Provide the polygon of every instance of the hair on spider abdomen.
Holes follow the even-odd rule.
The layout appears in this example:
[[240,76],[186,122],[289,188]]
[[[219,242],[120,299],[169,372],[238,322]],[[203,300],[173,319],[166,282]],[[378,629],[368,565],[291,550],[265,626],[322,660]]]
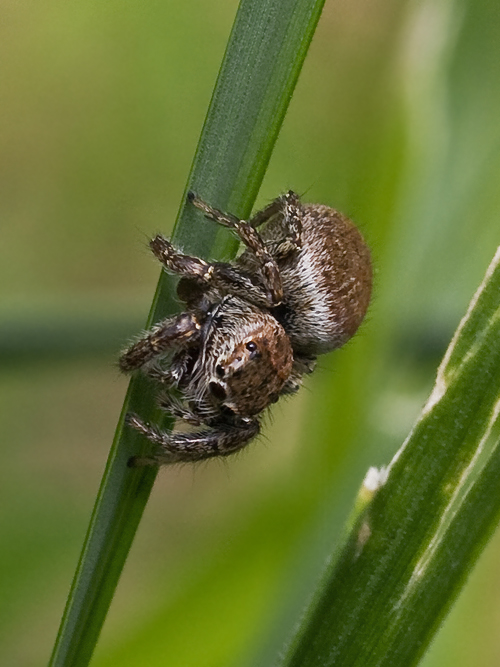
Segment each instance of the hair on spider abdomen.
[[295,393],[300,387],[303,375],[313,372],[316,357],[339,347],[352,337],[363,320],[370,300],[372,281],[370,253],[359,231],[351,221],[326,205],[302,204],[295,193],[288,191],[246,222],[215,209],[192,193],[187,198],[208,218],[235,231],[245,246],[245,252],[232,263],[213,263],[178,252],[167,239],[158,234],[150,243],[151,249],[167,271],[181,275],[177,294],[186,305],[187,311],[157,323],[120,356],[120,368],[126,372],[140,369],[170,391],[159,404],[175,418],[202,426],[192,432],[166,432],[144,422],[135,414],[128,415],[127,423],[157,445],[157,453],[139,462],[156,464],[198,460],[227,455],[239,450],[259,433],[261,413],[282,395]]
[[[364,317],[370,300],[372,280],[370,253],[359,231],[352,222],[336,211],[324,205],[307,204],[301,205],[302,247],[300,252],[292,253],[280,261],[279,266],[284,292],[282,303],[274,311],[275,315],[284,326],[295,352],[312,358],[341,346],[355,333]],[[275,216],[260,233],[266,243],[273,244],[286,236],[286,217]],[[249,251],[244,251],[240,263],[255,267],[255,262]]]

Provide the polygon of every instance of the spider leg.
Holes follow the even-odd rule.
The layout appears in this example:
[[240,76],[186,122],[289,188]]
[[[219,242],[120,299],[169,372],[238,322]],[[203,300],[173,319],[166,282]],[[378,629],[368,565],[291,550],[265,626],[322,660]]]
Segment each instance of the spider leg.
[[292,214],[298,214],[300,207],[300,198],[296,193],[290,190],[286,193],[279,196],[271,202],[263,209],[254,214],[248,222],[251,226],[255,228],[267,222],[270,218],[279,213],[283,213],[287,218]]
[[195,341],[199,335],[200,325],[194,315],[190,313],[183,313],[166,319],[145,332],[142,337],[122,354],[119,360],[120,369],[125,372],[129,372],[139,368],[173,346],[184,346]]
[[131,465],[135,466],[183,462],[193,462],[215,457],[227,456],[241,449],[260,432],[259,422],[255,419],[243,420],[236,425],[216,424],[213,428],[192,433],[173,433],[162,431],[154,426],[146,424],[134,414],[128,414],[125,422],[161,448],[161,452],[150,457],[132,459]]
[[271,247],[271,254],[277,258],[285,257],[294,251],[302,247],[302,228],[301,217],[302,213],[299,196],[294,191],[289,191],[274,200],[266,207],[257,213],[249,220],[248,224],[254,227],[260,226],[276,214],[281,213],[286,231],[285,238],[272,242]]
[[187,351],[181,349],[169,362],[168,368],[164,368],[160,363],[153,363],[149,365],[144,369],[144,373],[149,377],[164,386],[171,388],[178,388],[180,384],[188,372],[188,368],[191,358]]
[[304,357],[296,356],[294,360],[291,373],[284,385],[279,395],[288,395],[296,393],[302,385],[302,381],[303,375],[312,373],[316,365],[316,360],[312,357]]
[[284,197],[283,201],[284,205],[284,214],[288,232],[291,240],[297,247],[301,247],[301,235],[302,231],[301,214],[302,214],[301,207],[298,195],[290,190]]
[[[150,246],[154,254],[168,270],[187,278],[191,278],[202,284],[215,287],[223,292],[237,289],[245,293],[246,298],[258,305],[269,307],[277,305],[276,294],[255,280],[250,273],[244,271],[228,263],[211,263],[196,257],[185,255],[177,251],[170,242],[161,235],[157,235],[150,241]],[[281,279],[278,272],[277,276],[281,290]],[[180,293],[180,298],[185,297],[184,293]]]
[[285,195],[281,195],[273,200],[265,207],[253,215],[247,223],[254,228],[256,228],[267,222],[270,218],[283,211],[284,202],[284,198],[292,194],[291,191]]
[[176,375],[170,368],[166,369],[157,364],[155,364],[146,367],[143,371],[146,375],[152,379],[160,384],[170,387],[177,387],[178,383]]
[[196,413],[175,397],[169,394],[161,394],[158,401],[159,407],[167,412],[174,417],[195,426],[199,426],[203,423],[200,417]]
[[251,224],[232,215],[224,213],[221,211],[212,207],[191,192],[187,196],[195,207],[202,211],[206,217],[226,227],[234,230],[247,248],[253,252],[258,261],[265,285],[270,297],[271,305],[275,306],[279,304],[283,297],[283,290],[280,272],[276,262],[274,258],[268,250],[261,236]]
[[171,272],[185,277],[198,279],[196,280],[207,283],[212,281],[213,265],[199,258],[187,255],[177,251],[171,243],[161,235],[157,234],[149,243],[151,250],[158,260],[163,264],[165,268]]

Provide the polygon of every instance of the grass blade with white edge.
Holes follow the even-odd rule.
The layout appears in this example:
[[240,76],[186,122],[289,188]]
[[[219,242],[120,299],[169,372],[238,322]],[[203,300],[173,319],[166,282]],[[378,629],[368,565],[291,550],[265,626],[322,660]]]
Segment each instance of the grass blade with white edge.
[[302,667],[416,665],[496,525],[500,514],[500,324],[500,248],[457,331],[438,371],[436,385],[409,437],[391,463],[387,478],[359,518],[336,562],[331,565],[281,664],[285,667]]

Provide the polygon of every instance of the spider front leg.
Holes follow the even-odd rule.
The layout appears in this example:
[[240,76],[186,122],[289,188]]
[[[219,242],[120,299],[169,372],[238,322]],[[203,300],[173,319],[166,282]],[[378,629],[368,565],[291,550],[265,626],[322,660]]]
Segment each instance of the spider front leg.
[[233,215],[224,213],[218,209],[214,208],[195,195],[194,193],[190,192],[187,197],[193,204],[193,205],[204,213],[206,217],[226,227],[234,230],[247,248],[253,252],[259,264],[265,284],[265,286],[269,294],[271,306],[279,305],[283,297],[283,290],[280,272],[275,260],[268,250],[263,240],[252,224],[240,219]]
[[168,368],[164,368],[161,362],[148,364],[143,370],[146,375],[165,387],[172,388],[178,388],[182,381],[189,372],[189,368],[193,361],[193,348],[180,349],[169,361]]
[[150,457],[138,457],[132,460],[130,465],[136,466],[198,461],[210,458],[227,456],[241,449],[258,434],[260,429],[259,422],[254,419],[243,419],[234,425],[216,424],[210,429],[192,433],[174,433],[162,431],[153,425],[148,425],[134,414],[127,414],[126,423],[160,447],[163,451]]
[[174,346],[182,347],[194,343],[199,336],[200,325],[193,313],[184,313],[164,320],[144,333],[142,337],[120,356],[119,363],[120,369],[125,372],[136,370],[152,360],[157,356]]
[[203,423],[202,418],[180,400],[173,396],[165,393],[160,395],[158,402],[159,407],[175,418],[195,426],[201,426]]

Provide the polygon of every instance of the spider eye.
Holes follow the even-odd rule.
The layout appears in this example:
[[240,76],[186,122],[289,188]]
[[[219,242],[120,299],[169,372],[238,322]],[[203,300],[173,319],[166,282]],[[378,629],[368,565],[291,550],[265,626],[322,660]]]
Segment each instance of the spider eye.
[[216,382],[210,382],[208,386],[210,391],[216,399],[220,400],[220,401],[224,400],[227,396],[227,394],[225,388],[220,384]]
[[245,346],[246,348],[250,353],[249,357],[251,360],[256,358],[260,356],[260,354],[258,346],[254,341],[249,341]]
[[225,371],[222,365],[220,365],[220,364],[216,366],[215,371],[218,377],[224,377],[225,373]]

